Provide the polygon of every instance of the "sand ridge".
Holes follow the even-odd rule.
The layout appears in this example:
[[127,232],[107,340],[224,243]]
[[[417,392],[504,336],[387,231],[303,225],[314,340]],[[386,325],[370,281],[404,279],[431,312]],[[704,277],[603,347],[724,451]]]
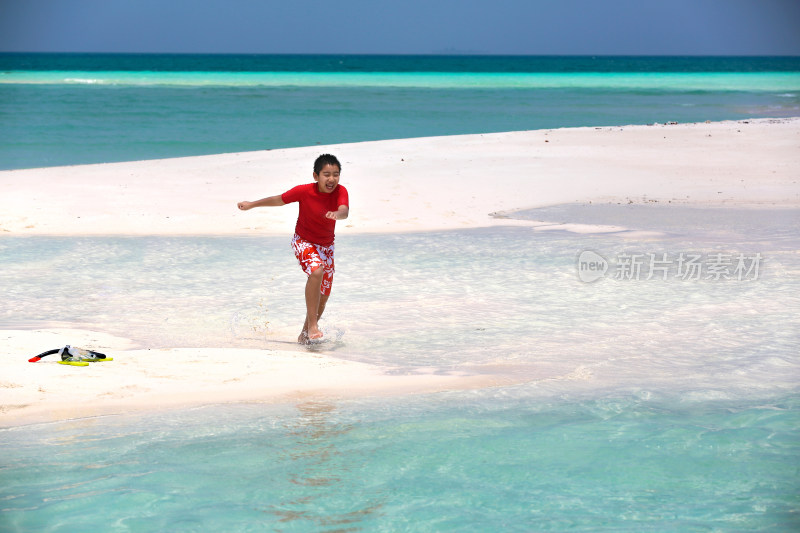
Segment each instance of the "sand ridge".
[[349,189],[352,206],[350,218],[337,225],[337,234],[422,231],[469,228],[514,223],[499,216],[515,210],[572,202],[649,202],[700,205],[800,206],[800,118],[708,123],[561,129],[382,141],[159,160],[0,172],[0,235],[288,235],[294,228],[296,205],[239,212],[235,203],[281,193],[299,183],[312,182],[312,162],[321,152],[335,153],[343,163],[341,183]]

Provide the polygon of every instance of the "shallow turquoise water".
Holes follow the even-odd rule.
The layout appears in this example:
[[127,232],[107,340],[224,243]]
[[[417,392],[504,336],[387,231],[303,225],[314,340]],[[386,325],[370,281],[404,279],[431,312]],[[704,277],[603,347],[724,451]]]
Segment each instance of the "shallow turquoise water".
[[203,409],[154,417],[93,419],[3,431],[2,516],[5,531],[83,531],[222,531],[488,531],[793,531],[800,525],[798,487],[800,404],[796,395],[763,402],[746,401],[688,402],[673,398],[609,397],[594,399],[540,399],[494,391],[376,402],[301,403],[295,407],[247,406]]
[[376,87],[450,89],[486,88],[491,89],[614,89],[622,91],[674,91],[680,93],[698,91],[743,92],[795,92],[800,90],[800,72],[640,72],[636,73],[620,72],[521,73],[485,72],[246,72],[59,71],[45,72],[16,71],[0,75],[0,83],[14,85],[42,84],[47,85],[101,85],[135,87],[173,86],[178,87],[335,87]]
[[[457,371],[512,376],[514,384],[479,390],[394,398],[341,400],[310,399],[290,405],[247,404],[145,415],[96,418],[0,430],[0,515],[6,530],[81,531],[341,530],[364,531],[533,531],[794,531],[799,525],[800,406],[797,385],[800,371],[800,267],[795,210],[766,211],[748,218],[733,210],[672,211],[672,226],[659,220],[666,213],[607,206],[594,213],[581,212],[584,222],[611,222],[619,216],[633,226],[662,225],[670,234],[648,240],[538,232],[522,227],[382,236],[340,236],[337,241],[337,274],[323,329],[336,340],[311,351],[377,364],[394,373]],[[302,319],[302,278],[285,238],[0,238],[0,283],[5,288],[0,327],[36,327],[58,322],[128,335],[144,347],[207,345],[286,349]],[[575,261],[584,248],[609,256],[626,251],[677,253],[683,251],[762,253],[764,260],[758,280],[579,280]],[[546,215],[579,218],[573,206],[546,210]]]

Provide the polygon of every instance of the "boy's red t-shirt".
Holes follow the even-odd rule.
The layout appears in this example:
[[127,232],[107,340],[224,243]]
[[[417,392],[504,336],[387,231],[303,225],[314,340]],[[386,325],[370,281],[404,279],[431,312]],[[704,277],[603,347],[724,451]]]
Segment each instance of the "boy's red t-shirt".
[[301,238],[312,243],[330,247],[334,241],[335,220],[326,218],[326,213],[330,211],[336,211],[341,204],[349,207],[348,191],[340,184],[330,193],[321,193],[316,183],[299,185],[282,194],[281,199],[285,204],[299,202],[299,213],[295,231]]

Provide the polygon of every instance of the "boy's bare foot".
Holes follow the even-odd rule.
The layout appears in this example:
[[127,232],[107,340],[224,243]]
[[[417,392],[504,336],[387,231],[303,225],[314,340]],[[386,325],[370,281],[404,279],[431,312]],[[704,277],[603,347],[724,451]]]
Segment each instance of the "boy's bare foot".
[[322,338],[324,334],[320,331],[318,327],[309,327],[308,331],[307,332],[307,336],[309,340],[317,340]]
[[298,343],[306,345],[312,343],[312,341],[322,339],[324,334],[318,329],[316,329],[316,334],[314,333],[309,334],[309,332],[305,330],[302,331],[298,338]]

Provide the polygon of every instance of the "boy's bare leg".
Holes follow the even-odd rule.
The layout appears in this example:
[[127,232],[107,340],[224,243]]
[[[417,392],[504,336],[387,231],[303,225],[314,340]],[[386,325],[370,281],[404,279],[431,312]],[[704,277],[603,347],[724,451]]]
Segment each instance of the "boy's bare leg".
[[[303,329],[298,339],[298,343],[303,344],[309,344],[308,327],[308,321],[307,317],[303,327]],[[317,316],[317,320],[319,320],[324,312],[326,303],[330,295],[320,294],[320,301]]]
[[297,341],[303,344],[309,340],[321,339],[323,335],[318,326],[318,319],[324,309],[324,306],[327,301],[327,296],[321,294],[320,290],[324,271],[322,267],[319,267],[310,274],[308,278],[305,290],[305,296],[307,311],[306,318],[303,329]]

